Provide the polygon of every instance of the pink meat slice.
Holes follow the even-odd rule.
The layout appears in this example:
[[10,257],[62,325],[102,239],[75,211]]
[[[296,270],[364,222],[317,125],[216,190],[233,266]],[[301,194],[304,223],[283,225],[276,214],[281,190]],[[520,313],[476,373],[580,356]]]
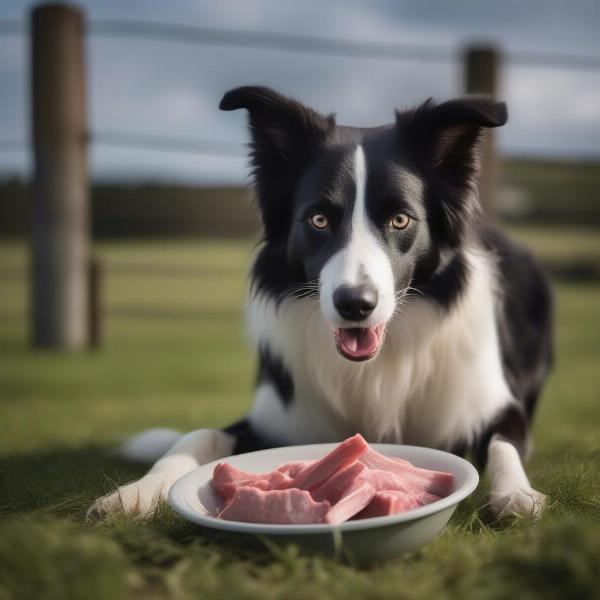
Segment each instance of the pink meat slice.
[[[391,458],[385,456],[372,449],[368,448],[359,458],[360,462],[370,469],[377,471],[385,471],[398,476],[405,482],[403,487],[395,486],[387,489],[400,490],[406,492],[419,493],[424,491],[438,496],[445,497],[453,491],[454,477],[452,473],[432,471],[415,467],[407,461],[401,459]],[[383,490],[382,485],[375,485],[378,490]]]
[[327,500],[333,505],[337,503],[340,499],[350,491],[356,480],[366,468],[362,463],[356,461],[347,467],[339,471],[333,476],[318,487],[312,492],[312,496],[316,501]]
[[358,464],[363,464],[364,470],[361,475],[361,479],[370,483],[378,491],[387,491],[385,490],[400,491],[409,494],[422,494],[425,490],[425,484],[419,479],[412,476],[402,475],[383,469],[373,469],[365,467],[363,463]]
[[290,524],[322,523],[339,524],[351,518],[366,518],[395,514],[433,502],[451,493],[454,485],[454,474],[417,468],[404,459],[387,457],[371,449],[359,433],[341,443],[321,460],[289,462],[270,472],[257,474],[243,471],[225,463],[218,464],[214,470],[212,484],[216,492],[226,503],[219,516],[224,519],[251,522]]
[[356,434],[340,444],[333,450],[324,457],[309,466],[298,474],[290,483],[290,487],[309,490],[310,491],[314,490],[321,484],[331,477],[338,471],[348,466],[354,462],[364,453],[368,450],[368,444],[360,434]]
[[293,478],[297,477],[301,472],[309,466],[318,461],[313,460],[311,461],[296,461],[283,464],[276,469],[278,471],[287,475],[288,477]]
[[227,463],[219,463],[214,469],[212,481],[212,485],[218,495],[226,501],[229,501],[233,496],[238,488],[250,486],[265,491],[284,489],[288,487],[292,479],[284,473],[276,470],[268,473],[256,474],[243,471],[235,468]]
[[355,519],[371,518],[396,514],[425,505],[440,499],[439,497],[425,492],[418,494],[409,494],[399,491],[380,491],[375,494],[368,505],[353,517]]
[[367,507],[374,497],[376,493],[374,487],[367,482],[363,481],[358,476],[352,486],[327,513],[325,518],[325,522],[331,524],[339,524],[346,521]]
[[324,522],[330,508],[329,501],[315,502],[308,491],[295,489],[265,491],[252,487],[239,487],[229,502],[219,514],[218,517],[228,520],[255,523],[280,524],[311,524]]

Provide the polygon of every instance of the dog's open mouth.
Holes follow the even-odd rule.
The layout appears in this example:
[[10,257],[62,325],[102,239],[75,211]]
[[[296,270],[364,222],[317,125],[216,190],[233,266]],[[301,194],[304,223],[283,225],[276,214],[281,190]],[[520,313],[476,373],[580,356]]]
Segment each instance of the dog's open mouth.
[[383,341],[385,330],[385,325],[378,325],[380,326],[365,328],[339,328],[335,330],[335,337],[337,349],[340,354],[346,358],[353,361],[364,361],[374,357],[379,351]]

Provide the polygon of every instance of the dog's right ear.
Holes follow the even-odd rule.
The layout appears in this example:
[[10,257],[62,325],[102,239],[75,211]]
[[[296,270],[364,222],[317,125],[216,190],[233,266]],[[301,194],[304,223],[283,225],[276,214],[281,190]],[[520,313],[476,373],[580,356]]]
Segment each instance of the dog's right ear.
[[248,110],[254,163],[256,167],[261,168],[261,162],[266,161],[272,166],[286,167],[306,158],[314,147],[324,143],[335,126],[334,115],[324,116],[294,100],[284,96],[269,88],[262,86],[243,86],[231,90],[224,95],[219,106],[220,110],[230,111],[244,108]]
[[261,86],[244,86],[233,89],[225,94],[219,105],[220,110],[230,111],[244,108],[248,110],[251,139],[251,156],[254,183],[261,209],[267,235],[276,228],[280,231],[285,230],[285,219],[290,210],[289,200],[302,169],[321,146],[328,140],[335,128],[335,120],[334,115],[325,116],[293,99],[284,96],[269,88]]

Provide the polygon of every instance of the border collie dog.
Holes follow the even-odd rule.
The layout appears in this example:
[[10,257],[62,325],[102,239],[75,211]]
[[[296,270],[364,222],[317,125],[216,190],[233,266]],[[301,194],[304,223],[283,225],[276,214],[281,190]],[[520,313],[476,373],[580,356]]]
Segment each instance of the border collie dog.
[[490,476],[490,505],[499,517],[513,514],[538,516],[546,497],[533,489],[523,468],[534,407],[552,363],[552,297],[546,280],[534,258],[484,221],[478,201],[479,144],[483,129],[501,126],[507,121],[506,105],[484,97],[468,97],[437,104],[429,100],[415,109],[397,113],[394,124],[368,129],[338,126],[333,115],[325,116],[266,87],[250,86],[230,90],[221,101],[221,110],[248,109],[254,188],[264,227],[263,243],[252,270],[248,309],[249,329],[260,359],[254,405],[247,417],[223,430],[199,429],[185,435],[158,429],[133,438],[123,449],[129,458],[159,459],[145,477],[95,501],[91,513],[122,511],[149,513],[174,481],[200,464],[239,452],[280,445],[339,441],[359,431],[368,441],[414,444],[470,455]]

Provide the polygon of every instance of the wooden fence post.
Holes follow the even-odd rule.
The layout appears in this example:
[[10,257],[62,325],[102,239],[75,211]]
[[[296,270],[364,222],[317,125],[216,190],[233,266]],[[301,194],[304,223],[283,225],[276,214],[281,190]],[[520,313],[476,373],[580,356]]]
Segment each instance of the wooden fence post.
[[103,302],[104,294],[104,270],[102,261],[96,257],[92,257],[90,261],[89,270],[89,279],[88,283],[89,287],[89,313],[88,317],[89,327],[89,345],[90,349],[97,350],[101,348],[103,342],[104,306]]
[[[498,51],[492,47],[481,46],[467,48],[465,56],[465,90],[467,94],[482,94],[496,97],[498,90],[498,86],[500,58]],[[494,218],[496,214],[496,191],[499,172],[499,159],[496,151],[495,134],[490,130],[486,130],[482,141],[481,158],[480,201],[485,212],[490,218]]]
[[87,139],[83,35],[84,23],[82,13],[74,7],[57,4],[45,4],[33,9],[31,19],[31,57],[32,127],[34,162],[33,188],[32,267],[32,340],[34,345],[53,348],[84,348],[88,342],[88,323],[89,199],[86,149]]

